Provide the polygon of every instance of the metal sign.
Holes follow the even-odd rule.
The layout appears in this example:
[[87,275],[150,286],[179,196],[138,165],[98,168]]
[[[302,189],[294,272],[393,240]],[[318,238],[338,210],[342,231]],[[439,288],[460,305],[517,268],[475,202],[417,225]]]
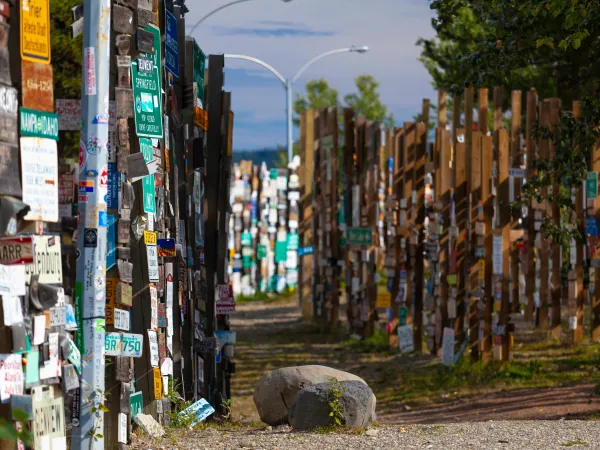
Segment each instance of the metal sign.
[[23,137],[21,141],[21,168],[23,185],[22,190],[23,202],[28,204],[31,208],[24,220],[54,222],[59,221],[58,186],[58,175],[57,144],[54,140]]
[[162,376],[159,368],[155,367],[153,370],[154,374],[154,396],[156,400],[161,400],[162,398]]
[[352,228],[348,228],[347,233],[347,238],[346,242],[350,245],[372,245],[373,241],[373,233],[372,229],[368,228],[358,228],[354,227]]
[[137,136],[141,137],[156,138],[160,139],[163,138],[162,103],[162,90],[160,74],[161,60],[160,46],[161,48],[160,32],[158,28],[152,25],[148,25],[145,30],[154,34],[154,55],[146,55],[154,60],[154,70],[150,73],[146,73],[139,70],[137,61],[132,61],[131,65],[132,69],[133,92],[134,98],[134,114]]
[[586,180],[586,198],[589,200],[595,200],[598,196],[598,172],[588,172]]
[[114,311],[114,327],[120,330],[129,331],[130,327],[130,315],[129,311],[119,309],[115,308]]
[[171,238],[167,239],[158,239],[158,257],[176,257],[175,240]]
[[146,246],[147,253],[147,257],[148,271],[149,281],[154,282],[159,282],[159,274],[157,254],[157,247],[152,245],[148,245],[150,246]]
[[0,238],[0,265],[26,264],[33,263],[33,237],[30,236],[26,237],[14,237]]
[[130,410],[132,420],[137,414],[144,412],[143,411],[143,401],[142,392],[135,392],[137,393],[132,393],[130,396]]
[[21,1],[20,22],[21,39],[20,43],[21,55],[21,59],[50,65],[51,57],[49,0],[28,0],[26,1]]
[[54,112],[54,91],[53,70],[52,65],[22,60],[22,104],[25,108],[52,113]]
[[105,354],[109,356],[121,356],[138,358],[142,356],[143,350],[143,335],[112,332],[114,333],[106,333],[105,338]]
[[[156,214],[155,189],[155,178],[153,174],[151,174],[142,178],[143,198],[143,206],[144,212],[149,213]],[[140,149],[144,157],[146,164],[153,160],[153,151],[151,139],[140,139]]]
[[0,141],[4,141],[16,144],[18,143],[18,94],[17,90],[11,87],[0,85]]
[[179,58],[178,47],[177,24],[177,17],[166,8],[165,23],[166,28],[165,43],[165,67],[177,78],[179,78]]
[[34,236],[34,252],[33,263],[25,265],[25,277],[26,283],[29,283],[32,275],[39,275],[39,283],[46,284],[61,284],[63,280],[62,275],[62,262],[60,237],[54,236]]
[[193,78],[196,85],[197,94],[197,98],[200,104],[198,105],[200,108],[204,108],[205,101],[204,94],[204,88],[205,80],[204,82],[206,62],[206,57],[194,39],[193,44]]
[[20,110],[20,127],[21,135],[30,137],[45,138],[51,139],[57,141],[59,128],[58,125],[58,115],[56,114],[42,112],[21,107]]

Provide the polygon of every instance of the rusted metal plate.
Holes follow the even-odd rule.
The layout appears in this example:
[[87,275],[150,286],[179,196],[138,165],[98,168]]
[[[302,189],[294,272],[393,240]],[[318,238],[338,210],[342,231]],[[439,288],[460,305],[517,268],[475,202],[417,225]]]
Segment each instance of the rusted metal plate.
[[0,1],[0,15],[5,16],[3,17],[9,18],[10,16],[10,5],[7,1],[1,0]]
[[4,141],[16,144],[18,143],[18,95],[17,90],[11,87],[2,85],[0,83],[0,141]]
[[155,12],[143,9],[139,9],[137,13],[138,19],[138,27],[145,28],[149,24],[158,24],[158,17]]
[[19,177],[19,150],[18,146],[0,142],[0,195],[8,195],[18,197],[22,197],[22,192]]
[[9,25],[0,22],[0,82],[8,85],[12,84],[10,73],[9,57],[8,46],[8,42],[10,27]]
[[40,111],[54,113],[53,71],[52,64],[44,64],[23,60],[22,63],[22,99],[24,107]]
[[113,31],[116,33],[133,34],[133,12],[128,8],[123,6],[117,5],[113,5]]

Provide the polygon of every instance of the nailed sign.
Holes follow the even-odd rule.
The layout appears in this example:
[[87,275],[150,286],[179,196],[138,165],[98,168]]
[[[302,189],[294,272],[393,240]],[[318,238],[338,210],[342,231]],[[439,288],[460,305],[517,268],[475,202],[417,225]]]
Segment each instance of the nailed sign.
[[22,101],[24,107],[36,110],[50,113],[54,112],[53,70],[52,65],[22,60]]
[[27,237],[14,237],[0,238],[0,264],[5,265],[33,263],[33,237],[29,236]]
[[[143,198],[143,206],[144,212],[149,213],[156,214],[155,189],[155,178],[153,174],[151,174],[142,178]],[[143,155],[146,164],[153,160],[153,151],[151,139],[140,139],[140,149]]]
[[[18,146],[0,142],[0,195],[7,195],[21,197],[22,195],[22,191],[19,176],[19,166],[18,162],[19,150]],[[0,122],[1,120],[1,112],[0,114]]]
[[152,25],[148,25],[144,30],[153,34],[154,40],[154,54],[146,55],[153,59],[154,69],[151,73],[143,72],[138,70],[137,61],[132,61],[131,65],[132,69],[133,92],[134,98],[134,114],[136,129],[136,133],[139,137],[158,138],[163,138],[162,103],[162,91],[160,74],[161,60],[161,47],[160,32],[158,28]]
[[177,78],[179,78],[179,66],[178,47],[177,24],[177,17],[166,8],[165,23],[166,28],[165,41],[165,67]]
[[56,236],[34,236],[34,250],[33,263],[25,265],[25,279],[28,284],[32,275],[39,275],[39,283],[46,284],[62,284],[62,263],[60,238]]
[[120,333],[115,332],[113,333],[106,333],[105,338],[105,354],[109,356],[141,357],[143,349],[143,335],[136,334]]
[[18,143],[18,94],[16,89],[2,85],[0,85],[0,141],[6,141],[12,143]]
[[49,0],[20,0],[21,6],[20,17],[21,39],[20,46],[22,59],[46,64],[50,64],[51,60],[50,28],[49,11]]
[[22,137],[21,143],[22,179],[23,183],[22,194],[23,202],[29,205],[31,209],[25,217],[25,220],[55,222],[59,221],[58,190],[58,172],[57,149],[56,141],[29,137]]
[[52,139],[56,141],[58,140],[58,115],[56,114],[42,112],[25,108],[20,108],[20,127],[21,135],[24,136]]

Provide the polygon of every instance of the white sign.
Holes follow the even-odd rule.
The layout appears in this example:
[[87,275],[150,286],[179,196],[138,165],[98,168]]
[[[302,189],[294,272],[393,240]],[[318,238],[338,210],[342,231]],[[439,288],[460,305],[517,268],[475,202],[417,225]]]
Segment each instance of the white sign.
[[173,362],[171,358],[165,358],[161,366],[161,375],[166,376],[168,375],[173,376]]
[[34,263],[25,265],[25,282],[29,283],[32,275],[39,275],[39,283],[46,284],[62,284],[62,264],[60,236],[34,236]]
[[12,265],[10,266],[0,265],[0,295],[5,295],[7,294],[16,296],[25,295],[25,266],[21,265]]
[[174,323],[173,318],[173,308],[168,307],[166,308],[167,324],[167,335],[171,337],[172,337],[174,333],[174,329],[173,324]]
[[105,338],[105,354],[108,356],[118,356],[141,357],[143,350],[143,335],[113,332],[111,333],[106,333]]
[[114,327],[120,330],[129,331],[130,327],[130,315],[129,311],[115,308],[114,311]]
[[443,334],[442,349],[442,364],[449,366],[453,365],[454,355],[454,328],[444,328]]
[[50,324],[52,327],[57,326],[62,326],[66,325],[66,306],[58,306],[56,307],[50,308]]
[[156,331],[152,330],[147,331],[148,335],[150,355],[151,367],[159,367],[159,349],[157,335]]
[[7,403],[11,395],[23,395],[24,378],[23,373],[22,358],[20,354],[0,354],[0,396],[2,403]]
[[158,260],[157,251],[157,245],[146,245],[147,255],[147,259],[149,280],[152,282],[158,282],[159,280]]
[[58,177],[57,144],[55,140],[29,137],[21,137],[20,142],[22,177],[22,196],[23,202],[29,205],[31,209],[24,218],[26,220],[35,221],[58,222],[59,218],[58,193]]
[[[128,426],[127,414],[122,413],[118,413],[118,442],[123,444],[127,444],[127,430]],[[161,403],[160,401],[156,404]]]
[[158,300],[157,291],[156,287],[151,285],[150,289],[151,299],[151,327],[154,331],[158,329]]
[[[59,130],[81,131],[81,101],[74,99],[57,99],[55,103],[58,118]],[[109,131],[115,131],[116,127],[116,101],[109,101]]]
[[509,176],[515,178],[525,178],[526,174],[525,175],[525,170],[520,168],[512,168],[510,169],[509,170]]
[[413,332],[412,325],[407,325],[403,326],[398,326],[398,333],[399,345],[400,353],[410,353],[414,351],[414,336]]
[[33,416],[34,416],[32,433],[34,438],[34,448],[38,449],[57,450],[66,449],[64,401],[62,395],[54,396],[53,389],[51,386],[49,391],[42,391],[43,387],[37,387],[38,391],[33,394]]
[[502,235],[493,235],[493,275],[502,275],[503,273],[502,264],[503,250]]
[[23,323],[24,319],[20,297],[7,295],[2,295],[2,307],[4,315],[4,326],[11,326],[17,324]]

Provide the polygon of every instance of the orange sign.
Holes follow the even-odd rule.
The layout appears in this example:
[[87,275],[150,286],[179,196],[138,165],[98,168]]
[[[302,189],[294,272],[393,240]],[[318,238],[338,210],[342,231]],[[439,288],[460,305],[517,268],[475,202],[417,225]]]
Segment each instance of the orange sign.
[[34,110],[52,113],[54,112],[53,71],[52,65],[22,60],[22,92],[23,106]]
[[194,117],[194,121],[195,125],[201,128],[202,130],[207,131],[209,126],[208,119],[208,115],[207,111],[198,107],[195,107]]

